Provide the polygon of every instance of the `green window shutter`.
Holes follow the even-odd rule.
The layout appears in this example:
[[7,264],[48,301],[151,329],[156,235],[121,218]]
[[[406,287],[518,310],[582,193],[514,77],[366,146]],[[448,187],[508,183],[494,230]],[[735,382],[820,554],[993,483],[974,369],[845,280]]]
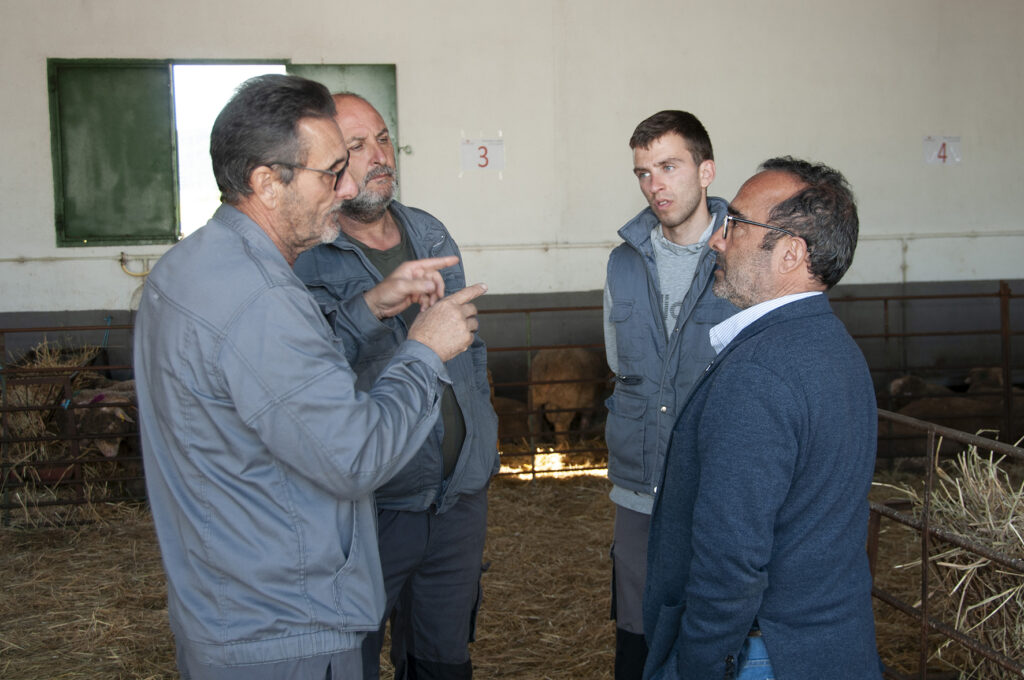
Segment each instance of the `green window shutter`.
[[48,60],[48,64],[57,246],[173,243],[177,240],[179,219],[177,212],[177,180],[171,68],[169,61],[99,60]]

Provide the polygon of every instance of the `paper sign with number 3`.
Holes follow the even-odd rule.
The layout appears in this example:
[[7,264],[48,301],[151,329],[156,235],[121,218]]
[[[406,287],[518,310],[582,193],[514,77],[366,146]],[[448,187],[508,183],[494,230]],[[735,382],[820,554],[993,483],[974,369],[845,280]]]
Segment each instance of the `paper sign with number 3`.
[[505,165],[504,144],[502,139],[478,139],[476,140],[463,140],[461,144],[461,166],[463,171],[480,170],[492,170],[503,171]]

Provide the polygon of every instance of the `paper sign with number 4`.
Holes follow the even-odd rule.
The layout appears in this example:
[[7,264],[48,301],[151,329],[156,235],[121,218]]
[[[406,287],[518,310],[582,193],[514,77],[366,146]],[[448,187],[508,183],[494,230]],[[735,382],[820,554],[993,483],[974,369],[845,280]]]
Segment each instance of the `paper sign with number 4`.
[[958,164],[961,162],[960,137],[934,136],[926,136],[923,141],[923,150],[924,160],[926,164]]

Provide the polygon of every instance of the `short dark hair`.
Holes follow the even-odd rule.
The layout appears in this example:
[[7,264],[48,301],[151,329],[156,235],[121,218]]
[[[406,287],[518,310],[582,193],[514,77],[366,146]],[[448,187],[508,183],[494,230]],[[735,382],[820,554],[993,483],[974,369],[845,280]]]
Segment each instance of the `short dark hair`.
[[[811,273],[829,289],[838,283],[851,265],[858,238],[859,223],[855,197],[847,180],[840,172],[826,165],[785,156],[770,159],[761,164],[760,170],[785,172],[795,176],[808,186],[774,207],[769,216],[769,221],[793,231],[806,241],[809,253]],[[781,236],[778,232],[769,232],[763,247],[770,249]]]
[[[296,76],[277,74],[266,74],[249,79],[240,86],[218,116],[212,128],[210,150],[214,174],[224,203],[235,204],[244,196],[252,193],[248,180],[253,170],[274,161],[303,165],[307,149],[303,149],[296,127],[302,118],[334,118],[335,107],[329,91],[320,83]],[[292,180],[293,171],[281,165],[280,176],[285,185]]]
[[692,113],[676,110],[665,110],[648,117],[637,126],[628,143],[631,149],[648,149],[653,142],[670,133],[678,134],[686,141],[695,165],[714,159],[713,150],[710,138],[703,124]]

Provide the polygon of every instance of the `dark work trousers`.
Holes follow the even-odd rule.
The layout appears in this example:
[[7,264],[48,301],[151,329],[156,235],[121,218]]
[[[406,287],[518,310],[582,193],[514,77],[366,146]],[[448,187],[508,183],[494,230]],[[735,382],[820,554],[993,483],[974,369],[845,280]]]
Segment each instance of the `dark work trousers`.
[[612,618],[616,621],[615,680],[640,680],[647,654],[647,645],[643,632],[642,606],[647,567],[647,545],[650,521],[649,515],[624,508],[617,505],[616,509],[612,552],[613,569],[612,586]]
[[487,493],[485,489],[476,494],[462,497],[445,513],[437,514],[432,510],[413,512],[382,510],[378,511],[378,536],[387,600],[384,619],[378,632],[368,634],[363,645],[363,679],[375,680],[379,677],[379,659],[386,624],[390,619],[392,641],[390,657],[396,669],[395,680],[461,680],[473,676],[468,644],[474,638],[476,613],[480,598],[481,567],[487,519]]
[[213,666],[199,662],[194,656],[179,646],[176,651],[176,660],[181,680],[350,680],[361,676],[362,656],[360,649],[354,649],[332,654],[267,663],[232,666]]

